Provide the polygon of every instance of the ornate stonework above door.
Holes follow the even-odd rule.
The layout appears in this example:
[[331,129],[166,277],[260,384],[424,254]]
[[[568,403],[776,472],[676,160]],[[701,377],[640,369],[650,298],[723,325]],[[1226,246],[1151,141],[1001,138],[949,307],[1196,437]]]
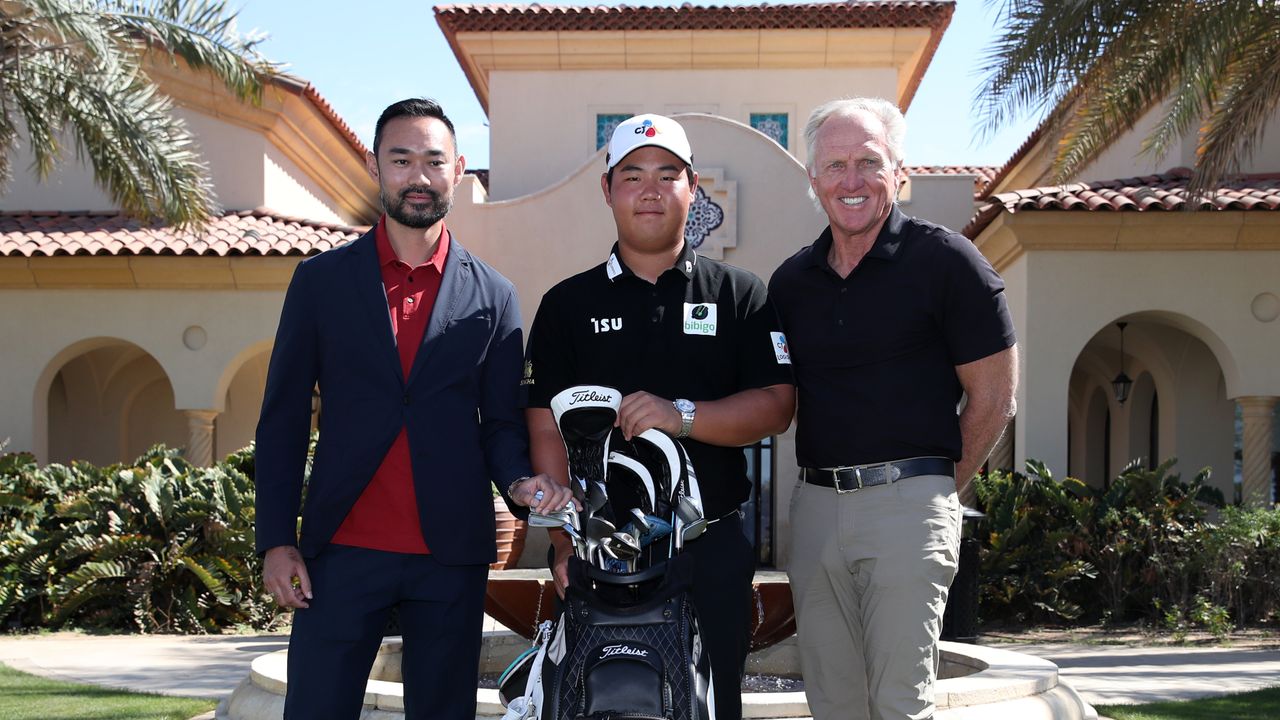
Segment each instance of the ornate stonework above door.
[[701,254],[716,259],[723,259],[725,249],[736,247],[737,237],[736,217],[737,213],[737,192],[736,181],[725,179],[723,168],[700,168],[697,195],[690,210],[685,232],[685,239]]

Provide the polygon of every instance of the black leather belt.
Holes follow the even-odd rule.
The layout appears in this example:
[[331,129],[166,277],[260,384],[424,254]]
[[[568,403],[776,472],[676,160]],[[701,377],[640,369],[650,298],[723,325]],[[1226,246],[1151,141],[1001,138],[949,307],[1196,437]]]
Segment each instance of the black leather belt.
[[924,475],[938,475],[954,477],[956,464],[950,458],[934,457],[921,457],[875,464],[826,468],[801,468],[801,478],[807,483],[835,489],[841,494],[855,491],[867,487],[889,484],[905,478]]

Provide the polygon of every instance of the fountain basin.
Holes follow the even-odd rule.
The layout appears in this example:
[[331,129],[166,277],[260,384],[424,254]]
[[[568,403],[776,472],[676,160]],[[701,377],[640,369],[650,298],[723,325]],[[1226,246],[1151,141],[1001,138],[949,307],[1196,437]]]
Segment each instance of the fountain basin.
[[[485,612],[508,628],[531,640],[538,622],[554,617],[556,602],[554,585],[548,569],[517,569],[490,572],[486,596]],[[793,605],[786,572],[773,570],[758,570],[753,579],[753,601],[755,606],[750,651],[758,651],[792,636],[796,629]]]
[[[1060,682],[1055,664],[1024,654],[982,646],[944,642],[940,644],[942,662],[936,690],[937,720],[1097,720],[1097,713],[1069,686]],[[218,708],[217,720],[274,720],[282,716],[286,683],[287,651],[279,651],[255,658],[250,674]],[[403,686],[400,682],[400,637],[384,638],[366,688],[365,707],[360,720],[403,720]],[[757,719],[807,718],[811,715],[803,692],[743,692],[743,717]],[[528,643],[509,630],[486,633],[481,673],[500,672]],[[754,653],[748,661],[749,673],[792,675],[798,666],[793,637],[763,652]],[[477,720],[498,720],[504,712],[494,689],[477,690]]]

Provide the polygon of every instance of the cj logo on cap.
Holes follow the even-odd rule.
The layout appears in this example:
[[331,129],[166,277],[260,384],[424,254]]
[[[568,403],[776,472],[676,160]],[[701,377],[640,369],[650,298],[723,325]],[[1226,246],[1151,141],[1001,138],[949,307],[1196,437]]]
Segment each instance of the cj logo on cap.
[[642,124],[634,129],[634,134],[642,134],[647,137],[654,137],[658,132],[651,120],[645,119]]

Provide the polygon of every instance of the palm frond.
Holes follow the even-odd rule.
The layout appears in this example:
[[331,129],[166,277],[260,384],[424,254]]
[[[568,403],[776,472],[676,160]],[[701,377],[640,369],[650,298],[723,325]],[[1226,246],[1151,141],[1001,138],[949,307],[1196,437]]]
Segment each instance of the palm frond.
[[261,56],[257,49],[266,36],[260,34],[241,36],[237,31],[235,14],[230,12],[225,2],[159,0],[148,3],[113,3],[120,7],[112,16],[126,29],[155,40],[173,59],[180,58],[193,68],[210,70],[240,99],[255,102],[261,100],[262,78],[278,73],[278,67]]
[[1016,117],[1030,113],[1044,113],[1061,104],[1091,69],[1100,52],[1109,45],[1131,11],[1132,2],[1103,1],[1005,0],[998,14],[1004,31],[984,57],[982,65],[986,79],[977,97],[984,130],[989,133]]
[[224,2],[164,0],[147,2],[52,0],[4,2],[0,18],[0,181],[12,173],[8,163],[18,138],[25,135],[32,152],[34,174],[46,179],[63,157],[66,134],[74,138],[77,156],[91,164],[97,181],[126,213],[145,218],[161,217],[179,227],[200,227],[216,208],[207,168],[199,157],[193,138],[141,67],[148,46],[199,71],[208,71],[241,100],[259,102],[264,80],[280,70],[257,52],[262,36],[241,36],[236,29],[236,16]]
[[1141,152],[1157,160],[1190,139],[1198,139],[1194,189],[1206,188],[1238,169],[1263,137],[1267,120],[1277,107],[1276,47],[1280,47],[1280,5],[1254,0],[1088,0],[1004,0],[998,4],[1003,30],[983,59],[984,82],[975,101],[986,136],[1017,116],[1033,113],[1044,115],[1044,135],[1057,144],[1053,169],[1054,181],[1068,181],[1120,135],[1130,131],[1143,116],[1159,107],[1154,127],[1143,139]]
[[1151,132],[1142,140],[1141,153],[1159,159],[1182,142],[1217,101],[1220,90],[1218,80],[1230,65],[1237,51],[1240,29],[1253,22],[1247,3],[1229,2],[1209,13],[1197,12],[1171,31],[1177,33],[1183,49],[1179,54],[1173,85],[1164,114]]
[[1220,178],[1239,171],[1241,165],[1250,158],[1264,136],[1268,123],[1280,106],[1280,20],[1260,28],[1242,52],[1239,60],[1227,70],[1222,94],[1209,116],[1197,150],[1198,162],[1187,186],[1190,197],[1196,197],[1213,187]]
[[1053,182],[1066,182],[1120,134],[1132,128],[1151,106],[1167,94],[1174,80],[1170,70],[1181,50],[1177,42],[1169,37],[1170,21],[1127,28],[1112,41],[1112,52],[1096,62],[1086,81],[1080,84],[1080,93],[1074,112],[1064,118],[1063,137],[1054,161]]

